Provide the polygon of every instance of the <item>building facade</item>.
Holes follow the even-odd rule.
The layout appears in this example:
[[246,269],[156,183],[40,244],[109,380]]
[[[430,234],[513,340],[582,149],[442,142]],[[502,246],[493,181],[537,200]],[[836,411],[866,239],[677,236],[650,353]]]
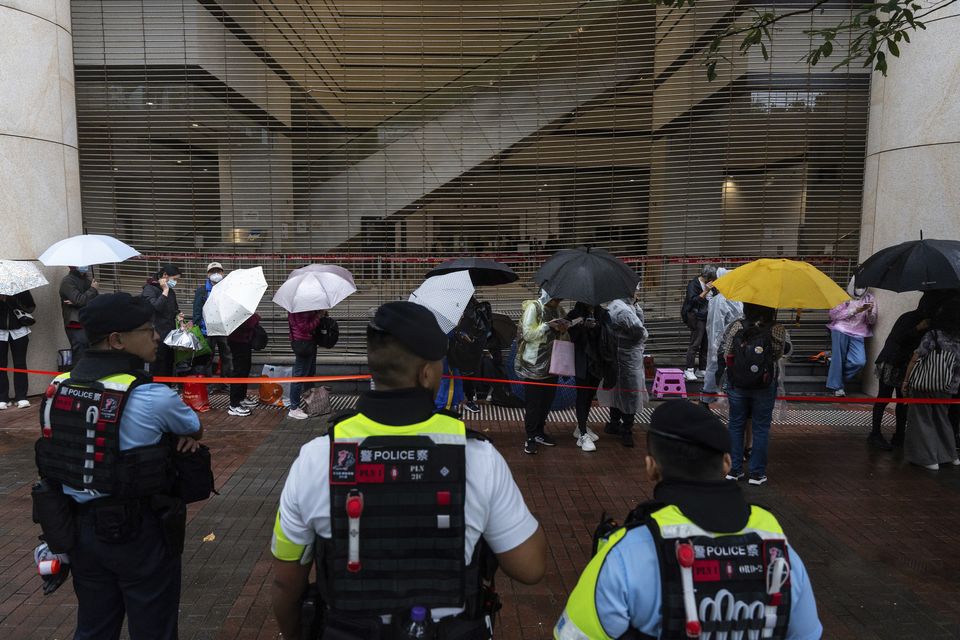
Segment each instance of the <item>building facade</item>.
[[[308,262],[336,262],[354,271],[361,291],[337,310],[349,328],[342,352],[356,352],[369,307],[407,295],[435,262],[450,257],[482,254],[504,260],[522,274],[519,284],[482,293],[507,312],[532,291],[531,275],[556,248],[586,244],[607,248],[634,265],[643,277],[645,307],[656,330],[651,346],[667,355],[680,349],[686,335],[677,318],[684,284],[705,260],[731,266],[755,257],[778,256],[806,258],[844,282],[861,255],[900,238],[873,231],[883,215],[872,198],[881,161],[880,130],[908,135],[884,106],[895,82],[898,100],[927,99],[910,88],[925,76],[897,75],[915,50],[952,46],[931,24],[893,65],[882,92],[859,65],[834,71],[797,62],[810,43],[803,30],[846,16],[847,4],[830,4],[826,13],[797,17],[777,34],[767,61],[757,51],[740,58],[732,41],[714,82],[707,82],[702,55],[710,33],[762,5],[701,0],[695,9],[663,9],[628,1],[505,0],[477,5],[456,0],[333,0],[329,2],[237,0],[46,0],[29,3],[53,12],[37,19],[59,28],[58,56],[66,45],[73,61],[55,67],[62,99],[76,88],[76,139],[62,165],[74,180],[43,174],[52,186],[64,181],[64,202],[48,202],[28,194],[4,215],[4,224],[29,235],[35,225],[21,213],[37,207],[54,217],[73,212],[70,225],[50,224],[38,245],[0,251],[5,256],[32,259],[51,241],[83,231],[114,235],[142,251],[144,258],[97,269],[105,287],[135,291],[162,260],[181,263],[187,285],[201,282],[205,263],[216,257],[230,268],[262,264],[275,288],[291,269]],[[812,314],[800,332],[804,349],[817,351],[825,340],[821,315]],[[284,317],[266,296],[262,313],[277,333],[284,332]],[[0,1],[19,17],[23,3]],[[953,64],[951,52],[927,64]],[[43,319],[60,316],[55,307],[43,310]]]

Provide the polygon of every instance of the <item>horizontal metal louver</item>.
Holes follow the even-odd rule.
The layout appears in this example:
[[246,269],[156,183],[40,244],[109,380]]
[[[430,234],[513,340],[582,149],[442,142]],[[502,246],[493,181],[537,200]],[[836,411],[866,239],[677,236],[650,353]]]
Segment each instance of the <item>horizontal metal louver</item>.
[[[846,3],[829,3],[824,12],[798,16],[780,25],[765,62],[758,51],[740,58],[733,40],[714,82],[707,81],[702,53],[714,31],[765,5],[711,0],[680,10],[614,0],[72,0],[84,230],[114,235],[136,247],[146,258],[99,269],[99,279],[134,292],[161,261],[173,260],[185,270],[180,303],[186,312],[208,261],[216,259],[229,268],[263,265],[271,286],[260,311],[277,335],[286,332],[285,313],[268,300],[290,270],[311,262],[333,262],[354,271],[360,291],[335,311],[347,329],[339,353],[359,353],[368,312],[383,301],[406,297],[432,265],[451,256],[480,255],[502,259],[522,275],[518,285],[482,290],[498,311],[516,314],[533,289],[530,279],[545,257],[558,248],[587,244],[609,249],[640,271],[653,351],[677,354],[686,346],[686,332],[677,319],[684,286],[705,260],[729,267],[755,257],[799,257],[813,262],[845,285],[857,257],[870,75],[857,66],[830,71],[830,64],[809,68],[800,61],[810,44],[804,30],[848,14]],[[807,314],[800,351],[820,350],[823,314]],[[270,349],[286,353],[283,339],[274,339]]]

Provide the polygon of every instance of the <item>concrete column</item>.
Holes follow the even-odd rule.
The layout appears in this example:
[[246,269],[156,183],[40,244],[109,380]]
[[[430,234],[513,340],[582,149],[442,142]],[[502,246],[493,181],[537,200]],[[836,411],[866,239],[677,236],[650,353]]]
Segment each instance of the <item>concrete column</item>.
[[[960,239],[960,66],[960,40],[956,37],[960,24],[960,9],[952,6],[936,16],[943,19],[928,23],[928,29],[911,34],[912,43],[903,46],[900,59],[892,58],[887,78],[875,74],[872,85],[860,249],[861,261],[883,248],[911,239],[919,239],[921,230],[926,238]],[[920,295],[913,293],[897,294],[877,290],[879,314],[876,336],[868,348],[868,370],[864,378],[866,389],[876,391],[876,381],[872,373],[872,363],[892,325],[900,314],[915,307]]]
[[[35,260],[51,243],[81,232],[81,220],[73,57],[69,0],[0,0],[0,81],[0,254],[0,259]],[[56,349],[68,347],[63,329],[58,293],[59,280],[66,274],[66,268],[42,268],[51,285],[32,291],[37,303],[37,324],[31,329],[28,366],[35,369],[56,370]],[[30,394],[39,393],[47,386],[48,378],[31,376]]]

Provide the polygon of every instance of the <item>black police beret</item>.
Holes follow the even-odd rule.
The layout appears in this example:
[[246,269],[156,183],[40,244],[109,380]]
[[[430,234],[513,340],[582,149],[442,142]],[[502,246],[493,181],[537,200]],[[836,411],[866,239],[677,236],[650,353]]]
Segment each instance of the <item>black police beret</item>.
[[730,453],[730,435],[722,421],[708,409],[685,400],[671,400],[663,403],[653,411],[648,431],[660,436],[692,443],[722,453]]
[[421,358],[432,361],[442,360],[447,354],[447,337],[442,331],[433,313],[424,306],[409,301],[398,301],[384,304],[378,308],[370,325],[372,329],[389,334],[411,352]]
[[152,320],[153,311],[149,304],[141,298],[132,296],[128,293],[100,294],[79,310],[79,320],[88,337],[102,337],[114,332],[121,332],[133,330]]

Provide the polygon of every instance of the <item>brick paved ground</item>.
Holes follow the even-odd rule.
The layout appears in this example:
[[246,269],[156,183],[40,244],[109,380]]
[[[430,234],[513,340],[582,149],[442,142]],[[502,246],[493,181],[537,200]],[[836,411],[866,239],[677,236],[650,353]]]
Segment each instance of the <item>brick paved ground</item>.
[[[815,588],[827,638],[960,638],[960,469],[946,469],[937,476],[906,466],[898,458],[866,449],[863,427],[805,425],[775,425],[767,487],[747,489],[751,498],[777,511],[792,541],[805,560]],[[276,627],[269,610],[270,566],[269,535],[285,472],[301,444],[319,433],[318,421],[282,421],[280,413],[262,408],[252,418],[233,418],[218,410],[203,415],[207,443],[213,451],[220,495],[191,509],[184,560],[181,637],[187,640],[276,638]],[[546,638],[587,557],[591,532],[602,510],[621,515],[649,496],[652,487],[641,475],[643,444],[629,451],[610,439],[602,439],[595,454],[584,454],[574,447],[569,422],[552,426],[561,446],[531,458],[521,454],[521,426],[502,421],[473,425],[488,432],[507,459],[530,506],[546,530],[551,550],[547,578],[533,588],[500,580],[505,603],[497,637],[516,639]],[[0,635],[6,640],[68,638],[72,630],[76,602],[68,585],[45,599],[30,559],[37,531],[30,521],[29,487],[33,480],[32,445],[36,427],[35,410],[9,410],[0,414],[0,621]],[[215,541],[202,542],[212,532]]]

